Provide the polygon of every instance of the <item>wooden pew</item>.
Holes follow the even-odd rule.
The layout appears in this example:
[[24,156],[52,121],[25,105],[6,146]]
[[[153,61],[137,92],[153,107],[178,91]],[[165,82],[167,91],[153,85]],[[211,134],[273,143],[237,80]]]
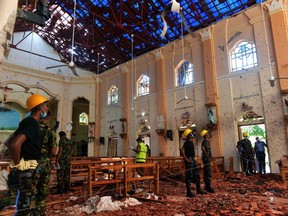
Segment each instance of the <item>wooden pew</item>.
[[133,158],[120,158],[116,157],[118,158],[98,158],[98,160],[74,160],[70,161],[69,182],[69,189],[71,189],[73,185],[73,183],[83,183],[88,181],[88,176],[89,172],[88,170],[89,166],[102,166],[101,172],[104,174],[110,175],[114,175],[114,170],[109,168],[108,169],[108,165],[117,165],[133,163],[136,160]]
[[[89,169],[88,180],[87,184],[84,184],[84,199],[86,199],[87,191],[90,198],[93,195],[92,190],[96,187],[102,186],[101,190],[106,186],[113,183],[116,187],[116,191],[120,193],[122,188],[124,197],[127,197],[128,189],[128,184],[132,182],[147,181],[149,180],[154,181],[154,192],[159,194],[159,165],[156,163],[140,163],[138,164],[122,164],[99,166],[100,165],[93,166],[89,166],[88,171]],[[151,175],[146,176],[136,177],[129,175],[137,168],[141,168],[148,169]],[[112,176],[104,176],[103,169],[114,170],[115,174]]]
[[175,157],[170,156],[166,157],[151,157],[147,158],[147,162],[150,163],[159,163],[159,171],[162,179],[163,178],[167,178],[172,177],[176,175],[180,175],[182,176],[184,160],[182,156],[177,156]]
[[77,160],[75,161],[70,161],[69,179],[69,189],[71,189],[73,185],[73,183],[79,183],[87,181],[88,177],[88,170],[89,166],[91,166],[95,165],[95,161],[87,161],[81,160]]
[[[102,165],[89,166],[88,171],[88,181],[84,183],[84,199],[86,199],[86,192],[87,190],[90,198],[92,195],[92,190],[94,187],[101,186],[106,186],[110,184],[115,184],[116,186],[116,190],[120,191],[119,183],[123,183],[123,175],[119,177],[117,173],[124,169],[125,165],[126,164],[119,164],[117,165],[106,165],[102,166]],[[113,170],[115,174],[111,175],[105,175],[105,170]]]
[[[155,194],[159,194],[159,164],[154,162],[155,163],[145,163],[127,164],[124,168],[124,197],[127,197],[128,189],[128,184],[129,182],[133,182],[135,183],[141,181],[150,181],[150,191],[151,189],[151,182],[154,181],[154,192]],[[138,177],[130,176],[129,177],[129,173],[131,173],[131,170],[135,170],[137,168],[143,168],[149,171],[146,172],[150,174],[148,175]]]
[[[185,179],[185,167],[184,160],[182,156],[178,156],[172,157],[173,156],[169,156],[165,157],[151,157],[147,158],[147,162],[151,163],[155,162],[159,163],[160,171],[160,177],[168,180],[170,179],[171,181],[171,177],[176,176],[181,176],[181,180],[184,181]],[[213,157],[211,162],[212,170],[214,175],[213,176],[217,178],[221,177],[220,172],[225,170],[224,167],[224,157]],[[203,168],[204,166],[202,161],[202,157],[197,156],[199,157],[195,157],[196,163],[197,161],[201,182],[203,179]]]

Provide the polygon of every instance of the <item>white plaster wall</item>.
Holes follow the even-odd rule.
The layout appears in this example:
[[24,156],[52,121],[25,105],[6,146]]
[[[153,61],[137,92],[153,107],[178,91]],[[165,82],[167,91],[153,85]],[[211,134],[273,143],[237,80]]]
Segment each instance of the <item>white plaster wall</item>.
[[[65,63],[59,61],[61,60],[59,56],[55,50],[39,36],[35,33],[30,34],[30,32],[20,32],[13,34],[13,44],[16,45],[17,43],[17,48],[21,49],[26,51],[26,52],[11,48],[8,57],[3,59],[3,62],[9,62],[9,63],[29,68],[47,72],[47,73],[63,75],[64,76],[70,76],[75,77],[71,71]],[[84,70],[76,66],[76,71],[78,75],[82,77],[85,76],[92,76],[93,73]],[[62,65],[64,66],[51,69],[47,69],[45,67],[56,66],[58,65]],[[49,59],[50,58],[55,59],[56,61]],[[34,53],[36,54],[30,54],[30,52]],[[44,55],[46,57],[40,57]]]

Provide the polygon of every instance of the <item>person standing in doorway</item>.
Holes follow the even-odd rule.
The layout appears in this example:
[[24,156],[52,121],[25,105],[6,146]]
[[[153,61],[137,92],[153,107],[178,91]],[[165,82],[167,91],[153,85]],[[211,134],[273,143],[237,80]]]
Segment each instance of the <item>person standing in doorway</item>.
[[184,144],[181,148],[180,151],[184,159],[185,165],[185,180],[187,191],[187,197],[194,197],[195,195],[191,192],[191,188],[190,187],[192,182],[196,184],[196,193],[199,194],[206,194],[205,192],[201,190],[200,185],[200,177],[198,167],[198,165],[195,159],[195,148],[194,144],[196,136],[194,132],[190,129],[186,129],[183,133],[183,139],[185,139],[186,140]]
[[35,208],[35,204],[37,201],[37,186],[39,178],[39,168],[38,164],[41,158],[41,148],[43,141],[41,138],[38,120],[43,119],[47,116],[48,108],[48,100],[40,94],[34,94],[27,99],[26,104],[28,111],[31,111],[30,115],[21,121],[18,128],[14,133],[14,135],[7,143],[10,155],[12,160],[10,164],[11,171],[8,177],[8,184],[9,190],[18,190],[16,201],[16,208],[15,215],[19,216],[36,215]]
[[248,138],[248,132],[243,132],[243,139],[237,142],[237,147],[239,151],[241,163],[243,169],[242,171],[246,173],[247,176],[249,176],[254,173],[253,169],[254,159],[255,154],[251,142]]
[[43,138],[43,144],[41,150],[41,158],[39,164],[39,169],[40,177],[39,179],[37,188],[38,190],[36,206],[36,215],[46,215],[46,198],[49,193],[50,184],[51,162],[51,158],[55,156],[57,152],[57,147],[55,130],[49,127],[48,124],[50,116],[50,112],[48,110],[47,115],[47,117],[40,121],[40,129],[41,135]]
[[71,140],[66,137],[66,133],[64,131],[60,131],[59,134],[60,139],[59,142],[59,150],[56,161],[56,164],[59,164],[60,169],[57,170],[57,176],[58,188],[56,194],[61,194],[64,192],[68,192],[69,186],[69,174],[70,166],[71,154],[73,145],[71,141]]
[[254,150],[256,154],[257,159],[259,163],[259,174],[266,174],[266,170],[265,165],[266,167],[265,156],[266,158],[265,150],[265,146],[267,149],[267,145],[264,141],[260,141],[259,137],[256,137],[256,141],[255,143]]
[[201,147],[202,153],[202,159],[204,166],[204,174],[205,190],[210,193],[214,193],[215,192],[213,188],[211,186],[212,170],[211,168],[212,156],[210,144],[210,137],[211,137],[210,133],[206,130],[202,130],[200,133],[200,135],[203,139]]

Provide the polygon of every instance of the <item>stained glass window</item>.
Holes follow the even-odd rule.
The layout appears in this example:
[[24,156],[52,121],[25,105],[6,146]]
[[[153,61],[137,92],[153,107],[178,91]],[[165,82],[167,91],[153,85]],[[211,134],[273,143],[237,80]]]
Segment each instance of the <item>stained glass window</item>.
[[150,82],[149,77],[147,75],[143,75],[139,78],[138,85],[138,96],[141,96],[148,95],[150,90],[149,88]]
[[256,49],[255,44],[251,42],[246,42],[241,42],[231,53],[231,66],[232,72],[238,71],[257,66],[258,65]]
[[112,86],[109,91],[108,94],[108,104],[110,105],[117,104],[118,102],[118,88],[116,86]]
[[183,60],[183,61],[179,63],[179,65],[176,69],[176,74],[177,78],[176,79],[177,81],[176,86],[183,86],[188,84],[193,83],[194,79],[193,75],[194,73],[193,64],[192,64],[188,61]]
[[80,114],[79,117],[79,124],[84,125],[88,125],[88,114],[87,114],[84,112]]

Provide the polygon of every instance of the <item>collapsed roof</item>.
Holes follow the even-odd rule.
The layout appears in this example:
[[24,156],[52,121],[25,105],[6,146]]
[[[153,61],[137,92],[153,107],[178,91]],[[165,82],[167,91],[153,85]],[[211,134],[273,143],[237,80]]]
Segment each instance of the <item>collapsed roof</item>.
[[[74,33],[73,34],[74,6],[75,1],[69,0],[39,0],[48,4],[51,16],[42,27],[22,19],[17,19],[14,30],[15,32],[34,31],[54,48],[59,54],[63,62],[70,63],[72,52],[72,44],[74,44],[73,53],[73,60],[78,67],[86,68],[95,73],[101,73],[107,70],[123,63],[142,54],[158,48],[196,30],[206,27],[213,23],[237,13],[241,10],[262,2],[258,0],[205,0],[201,1],[189,0],[178,1],[182,10],[183,20],[178,12],[168,12],[165,17],[168,27],[167,32],[163,38],[161,34],[164,25],[160,14],[171,5],[171,0],[123,0],[119,1],[113,0],[76,0]],[[34,11],[37,7],[37,0],[19,0],[18,8],[29,11]]]

